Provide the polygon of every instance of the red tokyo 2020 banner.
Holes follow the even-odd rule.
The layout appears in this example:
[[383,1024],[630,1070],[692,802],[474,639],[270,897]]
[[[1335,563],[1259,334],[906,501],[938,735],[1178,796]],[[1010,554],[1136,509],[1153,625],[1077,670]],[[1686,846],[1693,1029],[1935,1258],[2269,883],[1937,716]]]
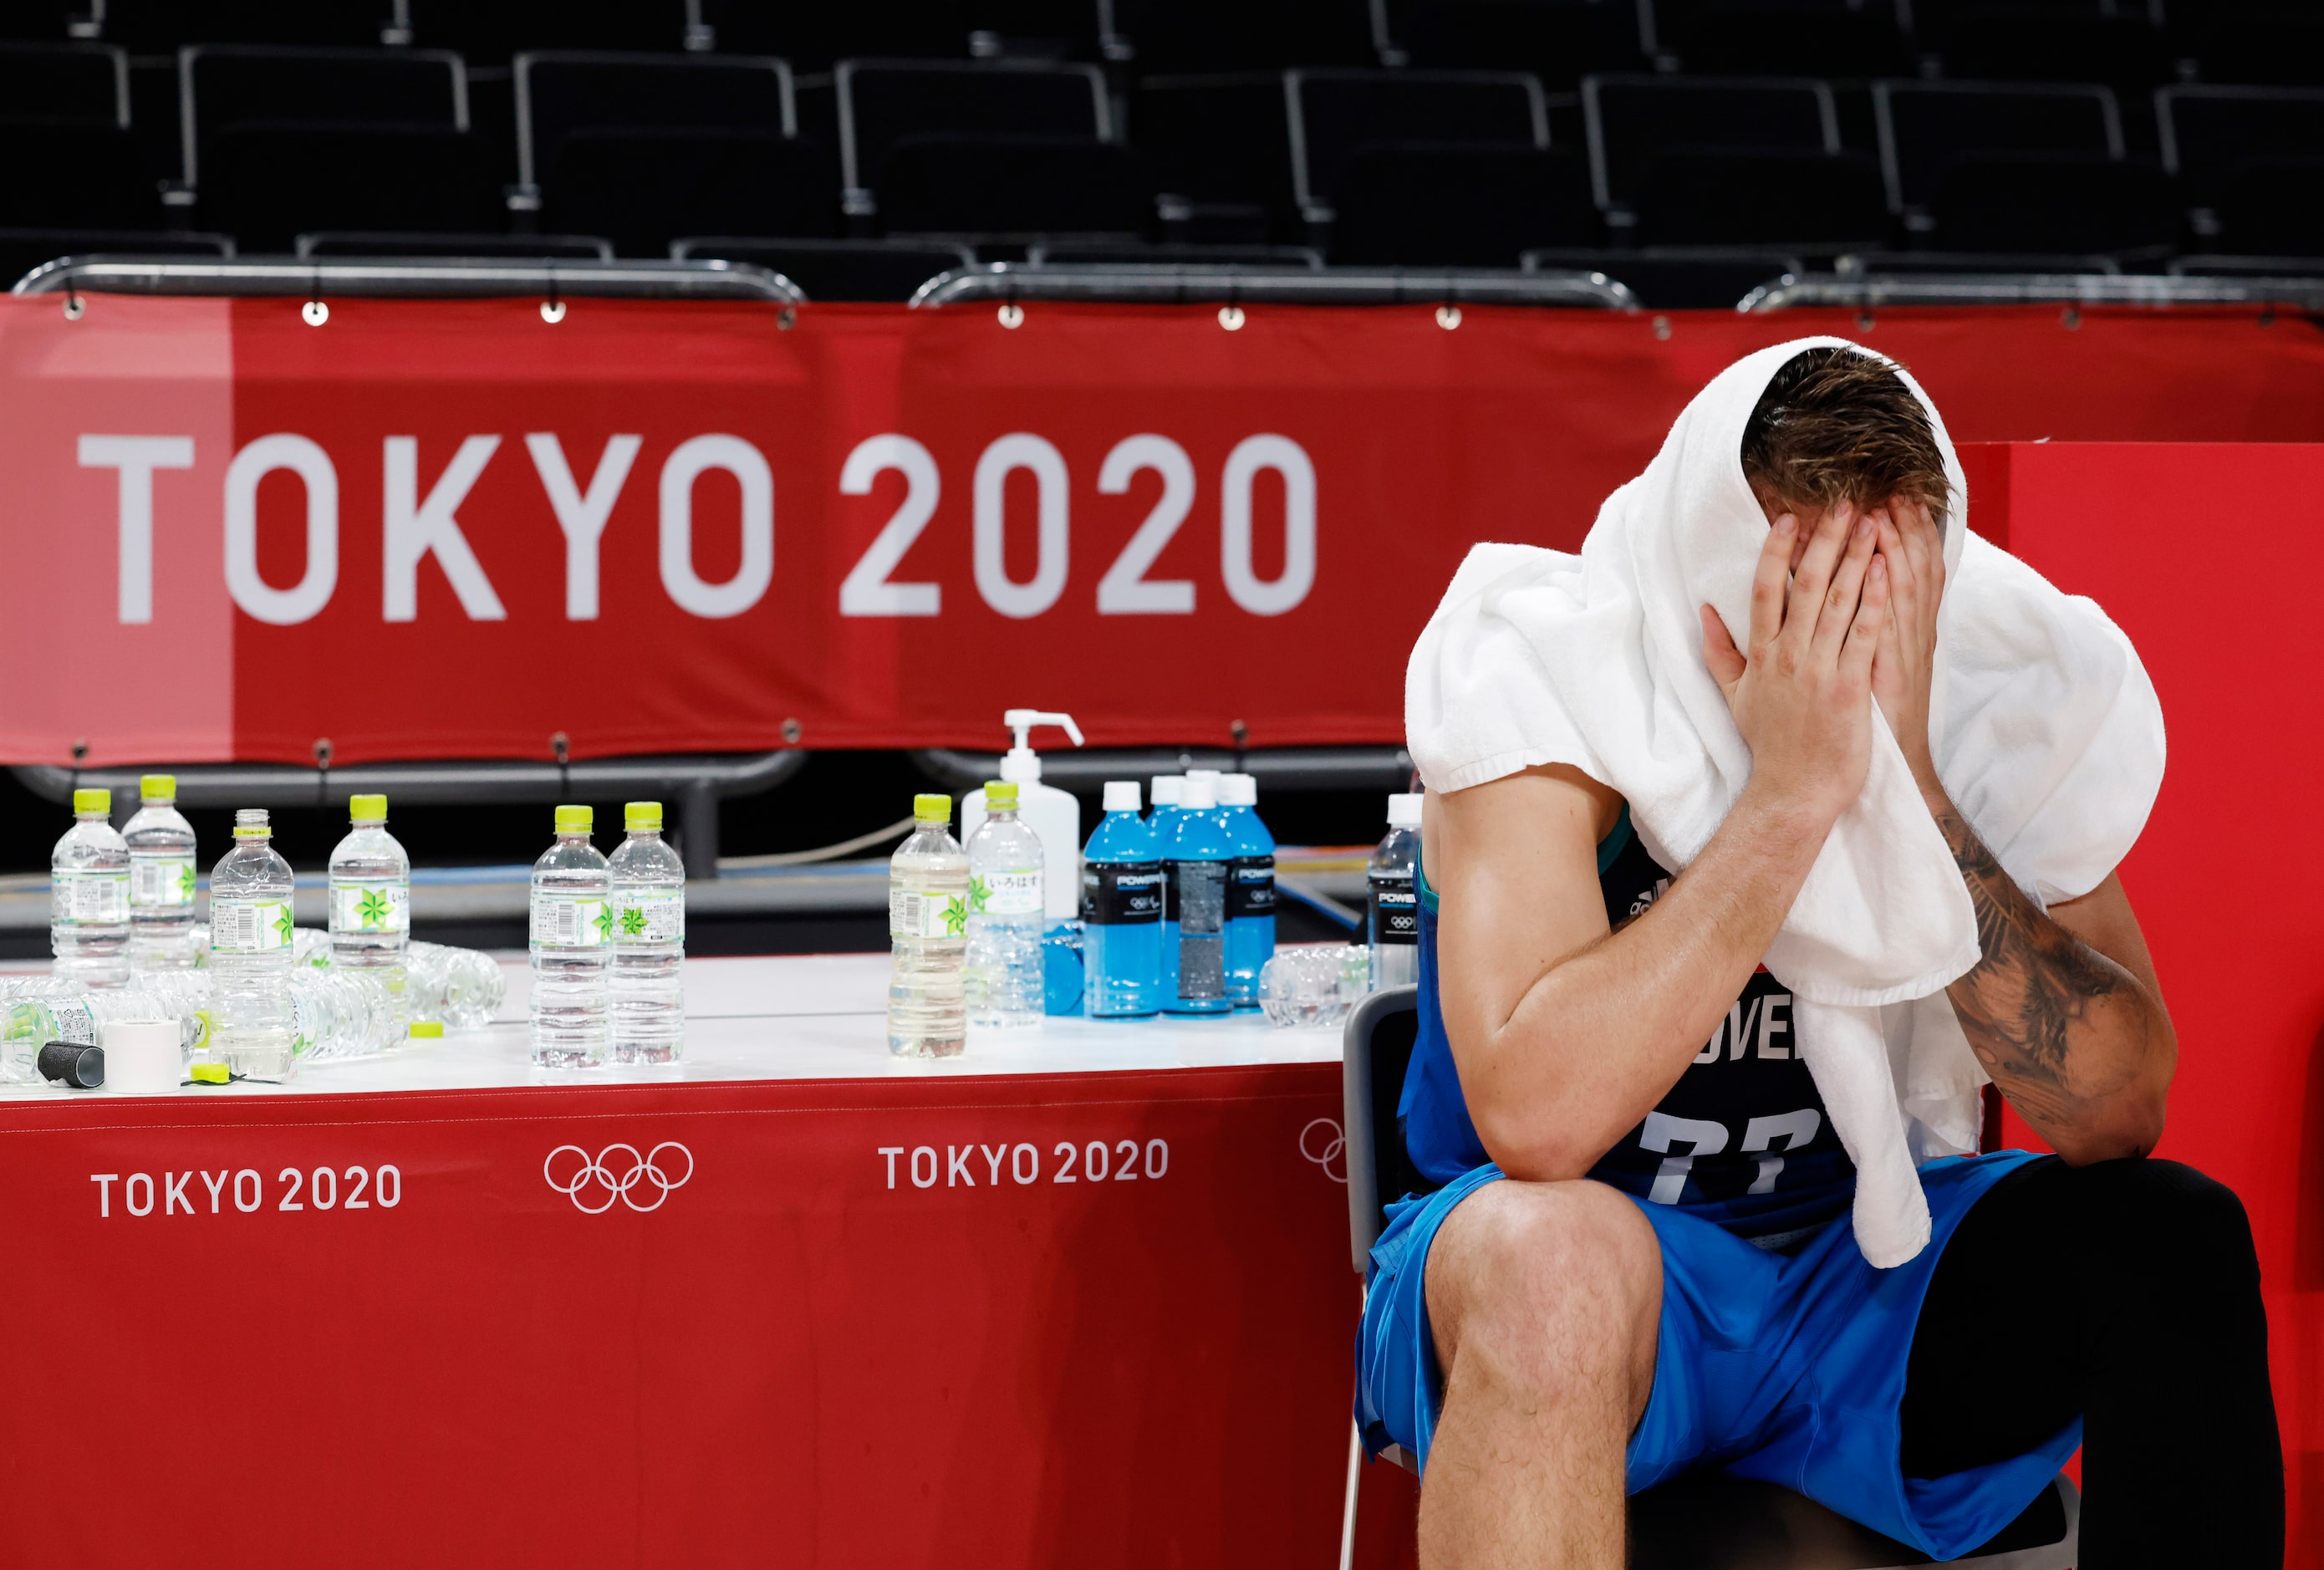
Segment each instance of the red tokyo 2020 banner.
[[1238,720],[1253,746],[1398,740],[1404,655],[1463,551],[1480,538],[1575,544],[1607,492],[1640,468],[1686,397],[1734,356],[1787,337],[1840,331],[1899,356],[1929,383],[1960,439],[2316,439],[2324,436],[2324,342],[2306,320],[2226,312],[1798,312],[1769,317],[1468,309],[1448,330],[1431,308],[1247,308],[1232,332],[1212,308],[1028,307],[1013,328],[992,309],[801,308],[789,327],[766,305],[576,301],[553,324],[530,301],[338,301],[312,327],[294,301],[93,297],[70,319],[55,298],[0,300],[0,762],[143,762],[309,759],[325,737],[337,760],[543,755],[561,731],[576,756],[779,746],[998,745],[1001,708],[1028,703],[1075,712],[1094,744],[1225,743]]

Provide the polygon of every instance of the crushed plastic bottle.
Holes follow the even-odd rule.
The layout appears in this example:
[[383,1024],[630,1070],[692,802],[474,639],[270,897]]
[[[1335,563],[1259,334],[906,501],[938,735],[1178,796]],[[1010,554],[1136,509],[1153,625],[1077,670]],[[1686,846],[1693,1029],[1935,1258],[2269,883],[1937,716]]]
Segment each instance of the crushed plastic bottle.
[[506,972],[490,955],[472,949],[414,941],[408,947],[409,1002],[412,1020],[456,1030],[478,1029],[493,1022],[506,997]]
[[191,968],[197,963],[186,939],[194,923],[198,882],[195,832],[176,807],[176,780],[172,775],[144,775],[140,781],[141,807],[122,830],[130,855],[131,970],[134,976],[157,971]]
[[53,975],[84,988],[97,989],[125,986],[130,979],[131,856],[125,840],[108,824],[112,792],[102,789],[83,789],[73,791],[74,827],[57,842],[51,856],[51,935]]

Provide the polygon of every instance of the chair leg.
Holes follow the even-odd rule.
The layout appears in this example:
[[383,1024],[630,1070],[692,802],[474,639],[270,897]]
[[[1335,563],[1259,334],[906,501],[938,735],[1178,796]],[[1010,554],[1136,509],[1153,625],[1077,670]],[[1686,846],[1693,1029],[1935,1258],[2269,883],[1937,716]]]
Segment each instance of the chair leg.
[[1342,1530],[1339,1563],[1340,1570],[1352,1570],[1362,1455],[1360,1428],[1351,1419],[1351,1440],[1343,1507]]

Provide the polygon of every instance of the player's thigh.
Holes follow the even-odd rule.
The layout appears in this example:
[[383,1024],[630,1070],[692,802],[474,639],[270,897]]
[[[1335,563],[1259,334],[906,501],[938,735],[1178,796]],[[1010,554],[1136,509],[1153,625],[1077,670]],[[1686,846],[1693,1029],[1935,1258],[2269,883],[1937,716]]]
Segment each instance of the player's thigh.
[[1457,1205],[1443,1224],[1429,1251],[1425,1286],[1435,1349],[1448,1384],[1464,1346],[1482,1351],[1501,1375],[1551,1395],[1566,1381],[1621,1377],[1632,1385],[1634,1418],[1651,1389],[1663,1281],[1660,1251],[1655,1232],[1632,1201],[1609,1187],[1586,1180],[1537,1184],[1505,1179],[1485,1185]]

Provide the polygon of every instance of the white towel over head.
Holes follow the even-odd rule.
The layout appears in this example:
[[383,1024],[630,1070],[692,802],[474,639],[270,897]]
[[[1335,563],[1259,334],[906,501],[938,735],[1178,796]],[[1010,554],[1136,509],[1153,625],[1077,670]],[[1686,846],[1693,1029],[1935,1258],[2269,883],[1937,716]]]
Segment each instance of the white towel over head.
[[[1623,794],[1646,846],[1665,866],[1682,871],[1701,853],[1749,779],[1752,756],[1702,656],[1699,605],[1713,606],[1740,647],[1748,647],[1749,588],[1769,523],[1742,474],[1739,447],[1748,418],[1776,371],[1804,349],[1861,346],[1819,337],[1752,353],[1718,375],[1692,401],[1644,473],[1609,497],[1577,555],[1516,544],[1477,544],[1466,558],[1409,658],[1405,703],[1408,747],[1429,790],[1455,791],[1544,763],[1569,764]],[[1765,960],[1794,996],[1798,1046],[1858,1176],[1853,1227],[1866,1258],[1885,1269],[1914,1258],[1931,1233],[1914,1161],[1977,1149],[1983,1073],[1943,992],[1980,958],[1975,914],[1962,877],[1876,706],[1874,751],[1865,790],[1833,827]],[[2166,754],[2161,706],[2131,642],[2092,601],[2061,593],[2021,561],[1966,531],[1969,499],[1952,444],[1928,395],[1899,367],[1893,367],[1929,411],[1951,492],[1931,718],[1932,754],[1946,791],[2014,879],[2043,905],[2085,894],[2106,878],[2138,836],[2159,789]]]

